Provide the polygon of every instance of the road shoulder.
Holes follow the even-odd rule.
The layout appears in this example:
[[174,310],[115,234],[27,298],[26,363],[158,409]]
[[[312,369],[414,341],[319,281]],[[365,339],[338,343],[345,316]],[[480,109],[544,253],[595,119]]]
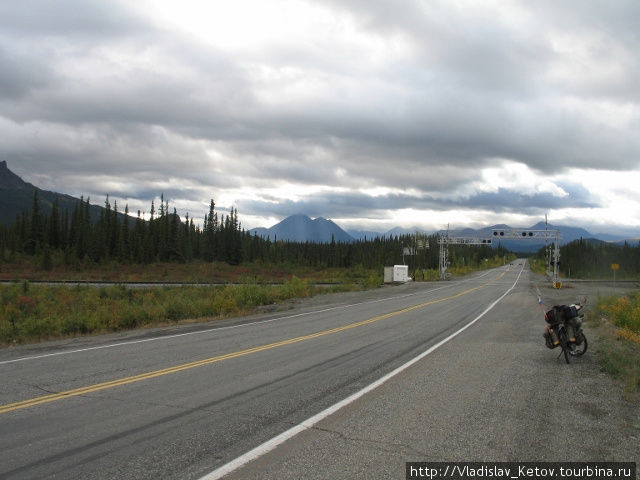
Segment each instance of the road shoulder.
[[272,452],[242,468],[228,478],[294,479],[353,478],[404,478],[405,461],[640,461],[640,423],[637,406],[624,400],[616,383],[599,369],[592,352],[570,365],[557,358],[557,352],[545,349],[541,334],[544,324],[527,284],[513,292],[477,324],[409,369],[351,405],[341,410]]

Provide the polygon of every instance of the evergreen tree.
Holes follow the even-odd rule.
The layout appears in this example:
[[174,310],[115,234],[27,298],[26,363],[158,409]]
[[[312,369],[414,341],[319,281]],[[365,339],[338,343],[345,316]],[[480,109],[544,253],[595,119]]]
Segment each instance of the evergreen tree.
[[131,236],[129,222],[129,209],[128,204],[125,204],[125,208],[124,215],[118,240],[118,245],[117,254],[120,261],[130,261],[132,257],[131,240]]
[[210,202],[209,213],[205,216],[204,229],[204,260],[210,262],[217,258],[218,250],[216,243],[216,239],[218,227],[217,222],[217,214],[215,211],[215,203],[212,198]]
[[41,215],[38,197],[38,190],[35,190],[33,200],[30,225],[29,234],[25,248],[25,252],[32,255],[39,251],[42,245],[44,237],[44,232],[42,216]]
[[48,240],[48,244],[54,249],[58,249],[61,245],[60,225],[59,212],[59,205],[58,198],[57,195],[54,199],[52,206],[51,213],[48,224],[49,225]]

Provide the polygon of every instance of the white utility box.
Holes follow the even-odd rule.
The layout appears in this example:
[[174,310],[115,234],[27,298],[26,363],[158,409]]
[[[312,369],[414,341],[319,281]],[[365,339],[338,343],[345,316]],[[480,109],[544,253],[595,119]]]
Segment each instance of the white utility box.
[[394,265],[393,270],[393,282],[409,282],[408,266],[406,265]]
[[392,267],[384,267],[384,282],[385,284],[389,284],[393,282],[393,276],[394,268]]
[[411,280],[408,273],[408,265],[395,265],[392,267],[384,267],[384,284],[393,283],[405,283]]

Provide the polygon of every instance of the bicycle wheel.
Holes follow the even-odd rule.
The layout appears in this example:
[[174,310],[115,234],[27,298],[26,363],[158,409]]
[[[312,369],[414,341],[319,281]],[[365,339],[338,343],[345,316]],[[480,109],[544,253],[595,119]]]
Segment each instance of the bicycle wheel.
[[582,356],[587,350],[588,344],[586,336],[582,330],[578,334],[576,339],[578,344],[575,345],[575,349],[571,353],[575,356]]

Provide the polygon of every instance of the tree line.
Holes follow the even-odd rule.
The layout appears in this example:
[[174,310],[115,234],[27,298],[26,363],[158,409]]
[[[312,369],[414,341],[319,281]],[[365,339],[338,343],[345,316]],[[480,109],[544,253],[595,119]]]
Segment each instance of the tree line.
[[[560,247],[560,260],[558,266],[562,276],[570,278],[581,278],[585,279],[598,278],[613,278],[612,264],[616,264],[620,267],[616,274],[617,278],[637,278],[640,271],[640,243],[633,245],[626,242],[622,245],[581,238]],[[537,257],[542,260],[546,255],[544,247],[538,252]]]
[[[367,239],[347,243],[333,241],[326,243],[285,241],[260,237],[243,229],[238,219],[237,209],[231,208],[228,214],[219,216],[213,198],[201,227],[187,214],[183,222],[162,195],[158,206],[152,201],[147,221],[139,210],[136,217],[131,216],[127,205],[122,212],[107,197],[98,219],[92,219],[90,212],[90,199],[81,198],[72,211],[60,209],[56,198],[48,214],[41,209],[37,191],[35,191],[31,209],[17,216],[13,224],[0,226],[0,262],[8,255],[23,254],[41,257],[44,269],[50,267],[52,254],[62,255],[66,264],[116,262],[146,264],[158,261],[162,262],[219,261],[234,265],[244,262],[256,262],[317,267],[355,267],[374,268],[406,262],[413,269],[433,269],[438,267],[438,235],[421,236],[407,235]],[[452,265],[478,265],[486,258],[505,255],[507,251],[503,248],[458,246],[449,248]],[[412,254],[403,258],[405,248]]]

